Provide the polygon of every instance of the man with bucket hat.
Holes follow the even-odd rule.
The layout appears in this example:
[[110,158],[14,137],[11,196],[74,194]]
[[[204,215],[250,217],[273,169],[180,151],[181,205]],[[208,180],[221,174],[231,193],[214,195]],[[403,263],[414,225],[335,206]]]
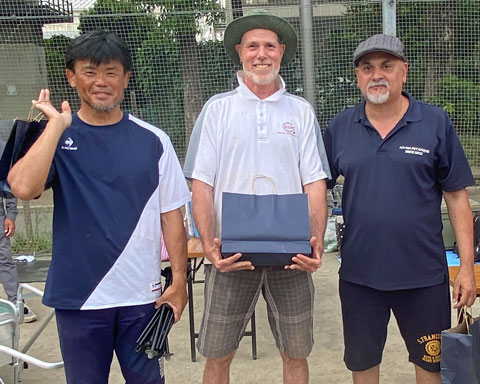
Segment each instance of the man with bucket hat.
[[[235,90],[212,97],[205,105],[195,125],[190,142],[184,168],[185,176],[193,179],[192,184],[194,215],[207,259],[205,286],[205,308],[197,347],[207,358],[204,374],[204,383],[229,383],[229,368],[261,291],[266,300],[269,322],[283,361],[284,383],[308,383],[308,358],[313,344],[313,287],[311,273],[320,268],[326,219],[326,178],[330,175],[317,120],[312,107],[305,99],[286,93],[284,80],[278,75],[280,65],[290,62],[295,55],[297,40],[295,30],[287,21],[264,10],[256,10],[232,22],[227,26],[224,37],[225,49],[234,63],[243,67],[237,74],[239,85]],[[308,193],[311,233],[312,257],[299,254],[292,258],[293,265],[274,267],[254,267],[250,261],[238,261],[241,253],[222,260],[220,239],[222,192],[251,193],[251,182],[258,173],[274,180],[278,194]],[[265,179],[255,184],[258,194],[271,193],[271,186]]]
[[342,206],[345,226],[342,243],[342,259],[339,288],[342,307],[345,349],[344,359],[348,369],[352,371],[354,383],[378,383],[381,360],[391,311],[394,313],[409,354],[409,360],[414,364],[417,383],[440,383],[441,331],[450,327],[451,316],[448,272],[442,233],[441,202],[443,193],[459,249],[461,268],[452,290],[456,308],[465,305],[471,306],[475,299],[475,285],[473,269],[473,222],[466,187],[475,183],[471,171],[451,120],[443,109],[418,101],[402,89],[407,77],[408,66],[402,42],[394,36],[379,34],[369,38],[359,44],[353,58],[358,86],[365,100],[361,103],[340,113],[330,123],[324,138],[332,174],[331,188],[339,175],[344,175]]

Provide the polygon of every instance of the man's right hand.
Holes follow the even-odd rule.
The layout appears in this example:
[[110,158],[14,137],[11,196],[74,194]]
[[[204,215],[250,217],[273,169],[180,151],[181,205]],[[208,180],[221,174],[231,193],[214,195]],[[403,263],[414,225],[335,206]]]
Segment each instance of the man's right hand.
[[39,95],[38,100],[32,100],[32,103],[35,108],[46,116],[49,122],[56,121],[56,126],[63,130],[62,132],[71,125],[72,120],[72,116],[71,109],[69,105],[68,101],[62,101],[62,111],[60,112],[57,111],[50,101],[50,91],[47,89],[42,89]]
[[214,238],[213,245],[209,250],[205,252],[207,259],[221,272],[229,272],[243,270],[254,270],[255,268],[250,261],[244,261],[238,262],[242,255],[241,253],[237,253],[232,256],[227,258],[223,258],[221,252],[221,240],[217,238]]

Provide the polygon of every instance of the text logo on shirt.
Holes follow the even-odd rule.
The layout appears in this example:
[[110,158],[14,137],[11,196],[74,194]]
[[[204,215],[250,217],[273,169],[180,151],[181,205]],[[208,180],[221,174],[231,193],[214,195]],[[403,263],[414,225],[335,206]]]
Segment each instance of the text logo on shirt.
[[74,141],[73,140],[71,137],[68,137],[64,142],[65,145],[61,146],[61,149],[65,150],[76,151],[78,148],[75,146],[74,148],[73,145]]
[[422,156],[425,154],[429,154],[430,152],[430,150],[418,147],[408,146],[400,146],[399,149],[404,151],[406,154],[410,154]]
[[288,134],[292,136],[296,137],[296,128],[293,124],[289,122],[285,122],[282,126],[283,131],[277,131],[278,134]]

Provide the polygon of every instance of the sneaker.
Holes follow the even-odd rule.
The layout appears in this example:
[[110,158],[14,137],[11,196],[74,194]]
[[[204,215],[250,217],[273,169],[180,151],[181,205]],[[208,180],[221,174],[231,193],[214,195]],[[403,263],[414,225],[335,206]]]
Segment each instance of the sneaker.
[[33,322],[37,320],[37,317],[35,313],[25,304],[24,305],[24,317],[23,322],[28,323]]

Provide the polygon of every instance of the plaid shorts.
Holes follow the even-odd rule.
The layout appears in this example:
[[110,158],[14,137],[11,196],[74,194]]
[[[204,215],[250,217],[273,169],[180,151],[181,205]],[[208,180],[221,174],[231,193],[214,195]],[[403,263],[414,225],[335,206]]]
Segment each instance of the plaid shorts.
[[303,271],[286,270],[281,267],[258,267],[253,271],[242,271],[222,273],[211,265],[205,265],[205,300],[203,317],[197,345],[199,352],[208,358],[217,358],[225,356],[237,349],[254,310],[261,291],[267,305],[267,310],[269,323],[276,342],[277,348],[291,358],[306,358],[311,352],[313,345],[313,310],[314,288],[311,274]]

